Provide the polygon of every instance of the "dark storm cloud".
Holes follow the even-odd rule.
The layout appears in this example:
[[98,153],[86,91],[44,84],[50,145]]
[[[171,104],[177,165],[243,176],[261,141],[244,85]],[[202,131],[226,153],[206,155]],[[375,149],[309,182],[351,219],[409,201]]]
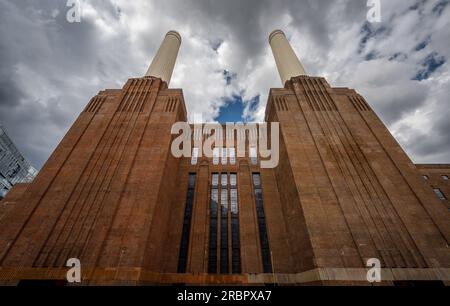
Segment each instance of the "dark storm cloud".
[[[96,52],[104,53],[104,48],[101,44],[103,34],[94,25],[92,20],[86,19],[82,23],[72,24],[67,22],[65,1],[1,1],[0,2],[1,37],[0,44],[0,120],[7,129],[10,136],[33,164],[39,167],[45,162],[52,150],[64,135],[89,98],[103,87],[92,82],[92,77],[104,80],[104,85],[117,85],[105,67],[111,64],[107,56],[96,56]],[[117,19],[119,15],[113,5],[107,1],[98,1],[97,5],[102,7],[101,12]],[[122,67],[118,64],[112,67]]]
[[[224,98],[245,92],[246,118],[262,118],[269,88],[280,86],[268,44],[268,35],[274,28],[283,28],[310,73],[314,75],[325,75],[332,85],[353,87],[363,93],[385,123],[396,132],[410,154],[420,161],[450,161],[448,123],[446,109],[450,109],[442,88],[448,87],[448,81],[434,82],[449,78],[448,63],[450,48],[445,40],[449,31],[449,1],[382,1],[383,23],[370,25],[366,21],[366,0],[343,0],[339,1],[317,0],[279,0],[215,1],[207,0],[167,1],[84,0],[82,23],[69,24],[66,19],[66,0],[0,0],[0,119],[19,148],[38,168],[43,164],[88,101],[96,92],[105,88],[120,88],[128,77],[143,75],[166,30],[178,29],[184,38],[173,82],[174,86],[183,87],[189,109],[214,118],[223,108]],[[422,134],[411,132],[417,123],[414,118],[415,113],[426,114],[428,130]],[[418,80],[410,80],[419,74]]]

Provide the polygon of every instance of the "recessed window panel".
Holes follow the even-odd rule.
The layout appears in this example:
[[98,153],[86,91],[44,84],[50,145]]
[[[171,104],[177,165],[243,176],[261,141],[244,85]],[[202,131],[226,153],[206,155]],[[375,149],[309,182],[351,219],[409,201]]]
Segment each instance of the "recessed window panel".
[[209,242],[209,246],[208,269],[208,273],[217,273],[217,251],[218,247],[217,243],[218,239],[217,232],[218,234],[218,216],[219,194],[219,173],[212,173],[211,196],[210,211]]
[[222,274],[227,273],[229,272],[228,253],[228,219],[223,217],[221,219],[220,237],[221,241],[220,258],[220,271]]
[[219,157],[220,153],[219,148],[214,148],[213,151],[213,164],[215,165],[219,165]]
[[214,187],[218,187],[219,183],[219,174],[216,173],[212,175],[212,186]]
[[196,174],[190,173],[188,180],[188,189],[186,198],[184,219],[183,222],[182,235],[180,245],[180,249],[178,265],[178,270],[177,268],[178,273],[186,273],[187,258],[188,254],[191,224],[192,214],[194,201],[195,189],[196,178]]
[[261,181],[261,177],[259,173],[254,173],[252,177],[253,177],[253,184],[255,196],[256,208],[258,223],[260,245],[263,265],[263,269],[264,273],[272,273],[272,267],[271,252],[268,238],[266,222],[264,207],[262,190]]
[[226,173],[219,174],[215,173],[212,176],[210,217],[209,228],[209,246],[208,273],[221,273],[226,274],[231,272],[237,274],[241,273],[240,245],[239,228],[238,201],[237,174],[233,173],[229,175]]

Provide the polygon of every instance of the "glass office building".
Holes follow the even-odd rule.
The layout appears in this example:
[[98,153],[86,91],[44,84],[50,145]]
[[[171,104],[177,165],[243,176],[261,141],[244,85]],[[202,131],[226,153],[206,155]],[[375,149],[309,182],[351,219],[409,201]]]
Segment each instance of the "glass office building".
[[2,126],[0,126],[0,198],[3,198],[16,183],[28,183],[32,181],[37,174],[37,170],[33,167],[30,164],[23,156],[6,133]]

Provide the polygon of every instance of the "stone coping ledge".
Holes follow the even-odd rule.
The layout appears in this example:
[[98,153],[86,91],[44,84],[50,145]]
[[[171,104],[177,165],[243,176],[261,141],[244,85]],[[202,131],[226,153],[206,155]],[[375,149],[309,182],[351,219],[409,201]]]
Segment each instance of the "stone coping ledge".
[[[151,272],[138,268],[98,268],[94,269],[82,268],[83,284],[145,283],[164,284],[221,285],[225,284],[234,285],[249,285],[282,284],[289,285],[313,283],[342,282],[352,282],[370,284],[366,278],[368,269],[360,268],[319,268],[299,273],[250,274],[227,275],[199,273],[185,274]],[[386,268],[381,270],[381,276],[382,282],[403,281],[441,281],[446,282],[450,281],[450,268]],[[67,268],[8,268],[0,268],[0,283],[17,282],[21,280],[66,280]]]

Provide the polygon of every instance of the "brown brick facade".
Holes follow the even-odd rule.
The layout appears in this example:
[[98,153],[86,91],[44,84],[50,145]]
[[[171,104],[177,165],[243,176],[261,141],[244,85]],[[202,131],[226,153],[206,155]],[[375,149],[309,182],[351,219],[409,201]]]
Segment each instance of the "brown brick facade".
[[438,189],[442,194],[443,198],[440,198],[441,203],[444,204],[450,211],[450,184],[449,180],[450,176],[450,164],[419,164],[415,166],[419,169],[422,176],[423,183],[430,186],[434,190]]
[[[236,164],[214,165],[212,159],[201,157],[194,166],[188,158],[175,159],[170,152],[172,123],[187,119],[182,91],[168,88],[160,79],[148,77],[129,80],[122,90],[105,90],[94,97],[76,121],[35,180],[0,222],[0,282],[14,284],[23,279],[64,279],[67,258],[80,258],[82,265],[83,282],[87,284],[217,283],[221,284],[264,283],[315,284],[366,284],[366,261],[371,258],[381,259],[385,284],[398,280],[450,280],[450,255],[448,243],[450,232],[449,213],[420,175],[427,172],[433,179],[436,171],[414,165],[364,99],[353,90],[344,88],[331,88],[323,78],[303,77],[292,78],[283,89],[271,89],[266,114],[266,122],[280,122],[280,164],[274,169],[261,169],[248,158],[237,158]],[[241,274],[208,274],[212,173],[237,175]],[[190,222],[186,273],[177,273],[190,174],[196,175]],[[267,235],[273,273],[264,273],[264,263],[254,178],[255,172],[260,174]],[[440,182],[443,192],[450,195],[446,182]],[[232,244],[228,245],[228,259],[231,266]]]

